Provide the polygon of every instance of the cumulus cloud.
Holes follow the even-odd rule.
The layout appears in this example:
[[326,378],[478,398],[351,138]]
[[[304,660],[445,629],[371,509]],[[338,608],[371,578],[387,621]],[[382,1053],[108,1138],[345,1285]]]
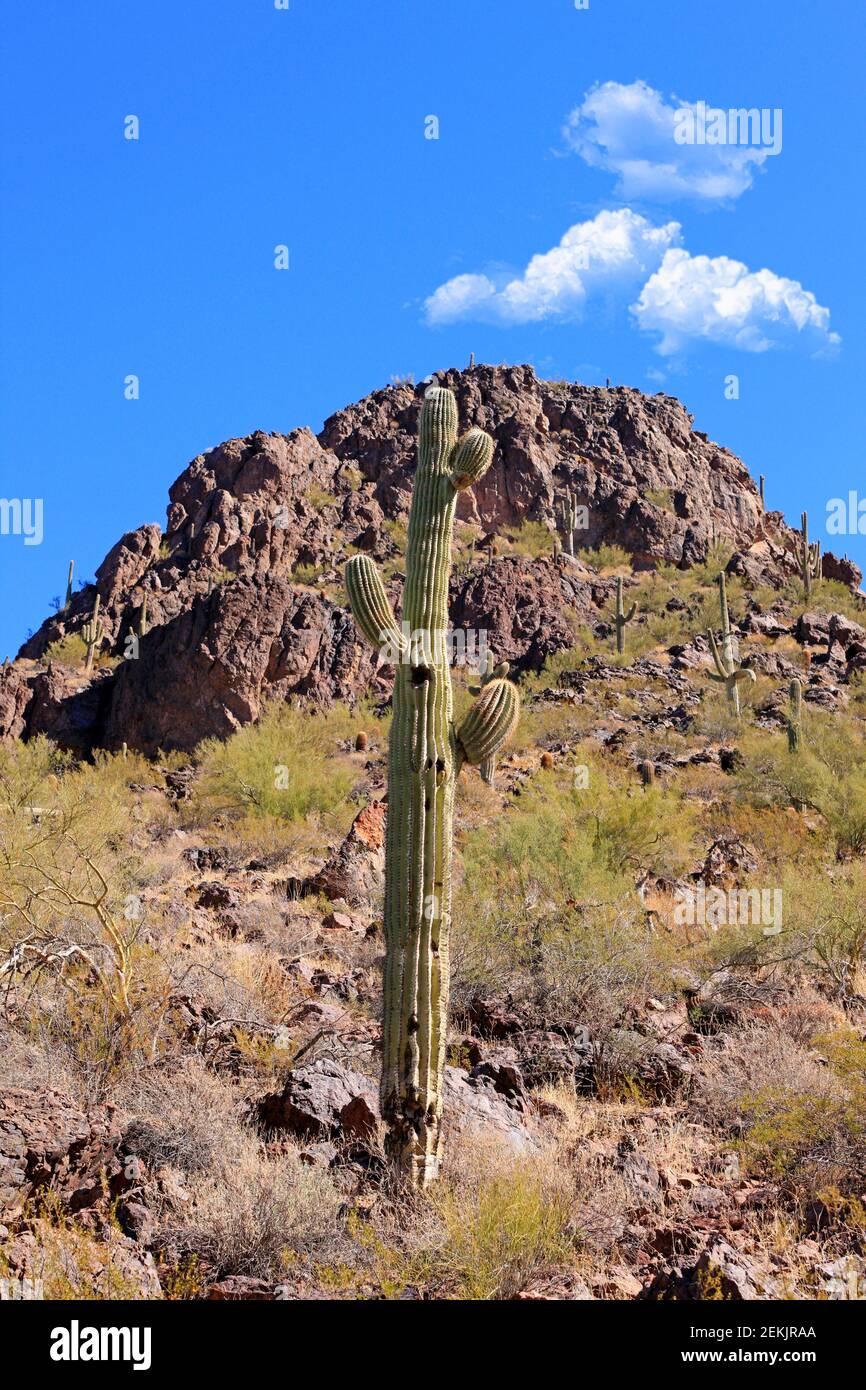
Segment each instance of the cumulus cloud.
[[[755,173],[774,151],[767,145],[768,129],[766,120],[762,130],[746,118],[748,112],[731,111],[729,120],[707,123],[707,108],[705,102],[665,101],[660,93],[642,81],[625,84],[610,81],[594,86],[569,116],[562,132],[568,145],[589,164],[617,174],[617,192],[624,198],[666,202],[682,198],[715,203],[736,198],[752,186]],[[691,124],[709,138],[706,143],[679,143]],[[771,125],[776,148],[781,140],[781,111]],[[763,144],[742,144],[730,142],[747,131],[752,139],[765,140]],[[710,142],[724,134],[724,143]]]
[[725,257],[693,256],[681,248],[668,249],[658,269],[648,279],[631,311],[641,329],[662,335],[656,349],[665,356],[678,351],[690,339],[704,339],[753,352],[796,343],[817,354],[834,350],[841,340],[838,334],[830,330],[830,313],[797,281],[782,277],[765,268],[753,273],[742,262]]
[[430,324],[446,324],[465,319],[506,324],[534,322],[549,319],[579,319],[589,296],[611,292],[627,296],[661,264],[666,251],[680,241],[680,225],[673,221],[658,227],[629,209],[600,212],[595,218],[571,226],[554,249],[533,256],[522,275],[494,279],[484,274],[462,274],[444,283],[424,302],[427,319]]

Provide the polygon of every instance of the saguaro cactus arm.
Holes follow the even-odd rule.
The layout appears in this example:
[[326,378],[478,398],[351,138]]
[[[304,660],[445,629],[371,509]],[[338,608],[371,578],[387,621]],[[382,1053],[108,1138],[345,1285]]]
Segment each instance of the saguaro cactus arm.
[[478,428],[468,431],[453,449],[451,481],[455,489],[459,491],[468,489],[486,473],[492,461],[494,446],[493,438]]
[[352,558],[347,564],[345,570],[345,581],[353,615],[357,624],[372,645],[378,646],[391,642],[401,655],[405,655],[408,646],[405,636],[398,626],[376,566],[368,555],[359,555]]
[[493,678],[484,687],[456,732],[458,751],[458,770],[463,761],[478,765],[493,757],[512,735],[519,719],[520,702],[518,689],[507,679]]
[[708,642],[715,666],[715,672],[709,673],[711,679],[724,682],[730,677],[731,671],[726,664],[726,661],[719,649],[713,630],[708,628],[707,634]]
[[84,672],[89,674],[92,669],[95,651],[101,643],[104,633],[104,625],[99,616],[100,606],[100,597],[97,593],[91,618],[82,625],[82,636],[87,646],[87,651]]

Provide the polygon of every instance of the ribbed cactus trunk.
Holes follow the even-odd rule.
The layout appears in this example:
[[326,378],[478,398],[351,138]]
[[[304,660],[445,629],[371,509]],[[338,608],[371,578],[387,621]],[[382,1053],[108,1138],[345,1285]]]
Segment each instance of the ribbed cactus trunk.
[[409,520],[403,619],[410,633],[420,633],[427,650],[417,648],[397,669],[389,747],[385,912],[387,966],[384,984],[384,1021],[381,1093],[389,1152],[414,1185],[425,1186],[437,1176],[441,1153],[441,1078],[444,1066],[449,972],[448,941],[451,913],[452,820],[457,757],[452,720],[452,690],[445,643],[453,519],[457,494],[449,479],[448,458],[456,437],[456,406],[450,393],[440,392],[424,405],[418,465]]
[[636,603],[632,604],[630,608],[626,613],[623,602],[623,579],[619,576],[616,581],[616,603],[615,616],[616,638],[616,650],[619,655],[624,654],[624,645],[625,627],[635,617],[637,609]]
[[794,755],[800,751],[801,739],[802,685],[798,678],[793,678],[789,686],[789,702],[790,710],[787,727],[789,751]]
[[710,678],[725,684],[727,695],[738,720],[740,716],[740,703],[739,684],[750,682],[756,682],[755,672],[741,666],[739,660],[729,616],[725,575],[722,570],[718,577],[722,642],[721,651],[717,643],[713,630],[709,629],[707,633],[708,642],[715,666],[715,672],[710,672]]
[[458,730],[454,729],[447,643],[447,606],[453,522],[457,493],[481,477],[492,458],[493,441],[480,430],[471,430],[458,444],[456,400],[449,390],[430,388],[421,415],[419,456],[409,520],[402,634],[397,625],[375,567],[366,555],[353,558],[346,567],[347,588],[356,620],[371,642],[387,641],[398,650],[389,751],[384,922],[386,949],[384,974],[381,1097],[387,1152],[413,1186],[425,1187],[437,1176],[441,1159],[442,1082],[444,1069],[448,999],[453,805],[456,779],[463,761],[479,764],[499,749],[517,722],[517,689],[506,680],[490,680]]

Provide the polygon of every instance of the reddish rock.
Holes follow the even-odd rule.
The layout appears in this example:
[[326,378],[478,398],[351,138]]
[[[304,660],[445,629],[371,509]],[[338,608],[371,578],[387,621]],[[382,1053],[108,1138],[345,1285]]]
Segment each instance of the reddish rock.
[[346,838],[335,855],[312,877],[304,883],[304,892],[309,895],[321,894],[333,901],[343,899],[349,906],[376,911],[384,892],[384,841],[386,817],[386,807],[383,802],[373,801],[358,814]]
[[33,697],[32,688],[18,667],[10,665],[0,668],[0,741],[7,738],[18,739],[23,735],[26,729],[26,714]]
[[10,1218],[29,1200],[50,1187],[66,1210],[73,1211],[93,1205],[103,1195],[104,1183],[119,1178],[123,1169],[116,1152],[122,1136],[110,1110],[99,1106],[85,1113],[67,1095],[55,1090],[8,1089],[0,1092],[0,1217]]
[[[52,642],[81,631],[99,593],[108,653],[121,663],[84,686],[65,675],[6,675],[0,682],[0,738],[44,732],[70,748],[190,749],[205,736],[225,736],[259,716],[265,700],[297,698],[314,704],[386,693],[388,685],[346,611],[321,592],[321,581],[336,589],[350,546],[393,560],[395,545],[382,522],[405,520],[410,500],[423,385],[387,387],[331,417],[317,439],[308,429],[229,440],[194,459],[172,486],[165,535],[153,524],[128,532],[108,553],[92,584],[74,595],[69,608],[47,620],[20,653],[38,659]],[[797,573],[797,537],[779,513],[764,513],[747,469],[734,455],[692,429],[692,418],[678,401],[661,393],[649,397],[629,387],[605,388],[540,381],[529,366],[480,367],[438,374],[457,394],[462,425],[488,428],[497,442],[492,468],[478,486],[461,495],[458,516],[492,535],[535,521],[553,532],[559,499],[567,487],[588,510],[588,526],[576,539],[582,548],[610,543],[627,549],[637,566],[665,563],[687,567],[705,560],[713,537],[737,547],[728,569],[755,582],[780,584]],[[453,580],[454,626],[485,630],[494,653],[520,670],[537,670],[550,654],[571,645],[573,615],[597,623],[600,606],[609,614],[610,585],[576,562],[505,558]],[[823,572],[857,587],[860,570],[827,553]],[[134,638],[145,597],[149,631],[139,644]]]

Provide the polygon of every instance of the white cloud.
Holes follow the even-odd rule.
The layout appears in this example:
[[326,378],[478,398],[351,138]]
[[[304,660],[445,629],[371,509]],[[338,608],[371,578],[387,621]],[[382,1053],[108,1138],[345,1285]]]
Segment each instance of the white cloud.
[[[569,116],[562,132],[569,146],[589,164],[617,174],[617,192],[624,198],[667,202],[678,198],[717,202],[738,197],[752,186],[754,174],[772,153],[766,146],[728,143],[681,143],[677,142],[678,113],[690,111],[693,119],[703,124],[704,102],[689,103],[672,97],[673,105],[667,103],[660,93],[641,80],[630,84],[607,82],[592,88]],[[777,113],[777,141],[781,139],[781,113]]]
[[796,343],[815,353],[827,353],[841,342],[839,335],[830,330],[830,313],[799,282],[779,276],[766,268],[753,273],[741,262],[725,257],[693,256],[678,247],[667,251],[659,268],[649,277],[631,311],[641,329],[662,334],[657,350],[665,356],[677,351],[690,339],[703,339],[754,352]]
[[666,251],[680,241],[680,225],[673,221],[658,227],[629,209],[600,212],[595,218],[570,227],[557,247],[533,257],[522,274],[498,283],[485,274],[463,274],[444,283],[424,302],[427,318],[430,324],[444,324],[464,319],[509,324],[526,323],[550,318],[579,319],[587,298],[598,293],[629,295],[660,264]]

